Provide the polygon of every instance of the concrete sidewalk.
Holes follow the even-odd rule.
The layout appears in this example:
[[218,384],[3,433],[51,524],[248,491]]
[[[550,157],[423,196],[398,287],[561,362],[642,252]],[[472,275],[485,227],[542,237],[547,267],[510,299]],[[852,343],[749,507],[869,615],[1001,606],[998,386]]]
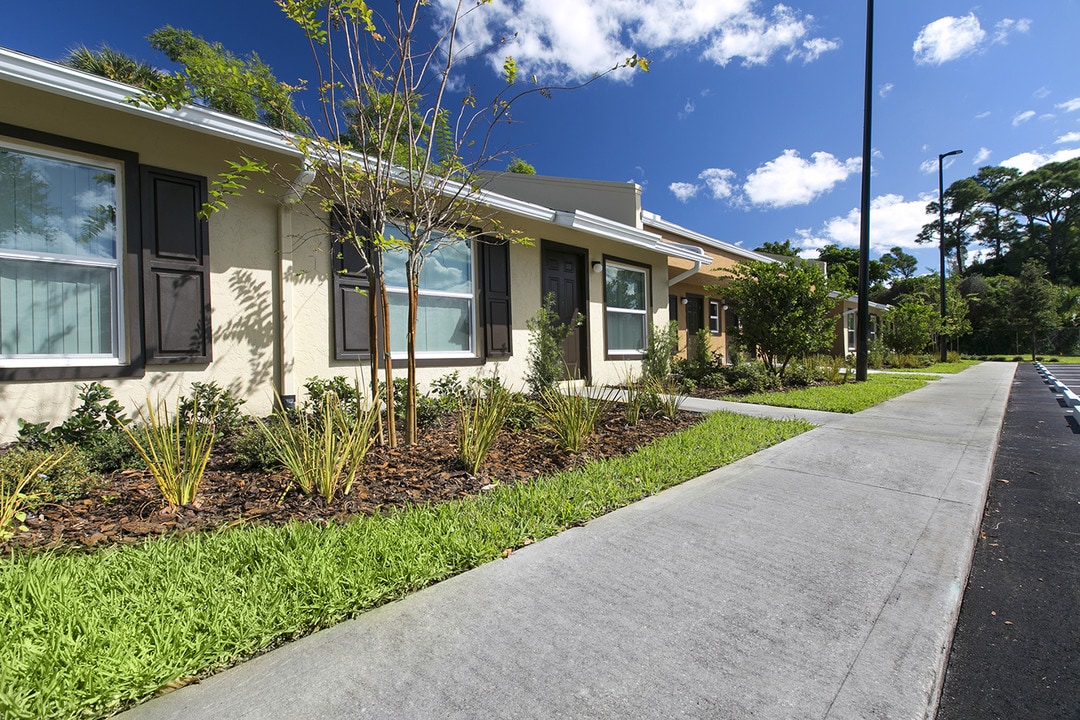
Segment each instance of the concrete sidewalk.
[[129,720],[157,718],[846,718],[931,718],[981,515],[998,434],[1015,364],[985,363],[853,416],[831,416],[828,424],[770,449],[361,616],[141,706],[123,716]]

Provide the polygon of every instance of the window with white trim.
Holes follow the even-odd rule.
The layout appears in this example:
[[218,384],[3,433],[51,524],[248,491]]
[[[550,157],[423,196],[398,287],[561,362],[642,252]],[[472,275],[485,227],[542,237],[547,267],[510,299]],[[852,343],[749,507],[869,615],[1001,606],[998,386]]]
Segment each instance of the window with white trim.
[[609,355],[638,355],[644,352],[647,342],[648,318],[647,303],[648,274],[645,268],[608,261],[605,264],[605,310],[607,349]]
[[27,147],[0,140],[0,365],[7,367],[118,365],[124,362],[121,270],[123,254],[122,164],[109,159]]
[[847,347],[849,351],[856,347],[856,312],[848,312],[846,324],[847,330]]
[[[475,355],[475,279],[472,244],[464,241],[449,241],[426,256],[420,275],[415,349],[418,357],[471,357]],[[383,265],[390,312],[391,351],[393,356],[404,357],[407,351],[408,294],[406,268],[406,249],[383,252]],[[388,224],[383,235],[403,241],[401,232]]]
[[721,323],[720,322],[720,305],[718,301],[714,300],[709,300],[709,325],[710,333],[716,335],[720,334]]

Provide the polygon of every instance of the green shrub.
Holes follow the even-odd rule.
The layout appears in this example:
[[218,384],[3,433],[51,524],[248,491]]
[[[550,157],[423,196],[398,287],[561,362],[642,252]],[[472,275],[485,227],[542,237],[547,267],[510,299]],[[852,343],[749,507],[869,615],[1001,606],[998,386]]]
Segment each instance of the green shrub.
[[596,424],[609,411],[612,401],[610,392],[595,399],[586,394],[563,393],[553,387],[541,392],[541,415],[543,419],[543,427],[554,435],[556,447],[573,453],[580,452]]
[[[171,419],[166,402],[162,402],[157,411],[147,399],[147,413],[139,412],[145,434],[141,437],[125,425],[120,425],[128,438],[145,462],[166,501],[174,506],[187,506],[193,502],[198,491],[215,440],[215,429],[212,422],[193,421],[182,427],[178,410]],[[192,409],[192,418],[213,418],[216,409],[203,410],[196,401]]]
[[575,323],[562,324],[555,308],[555,293],[549,293],[544,297],[543,306],[526,323],[529,333],[528,370],[525,379],[532,394],[540,395],[546,390],[551,389],[557,381],[565,376],[566,367],[561,343],[583,322],[580,316]]
[[29,423],[19,418],[19,443],[28,447],[50,450],[65,444],[85,447],[94,443],[98,435],[111,428],[116,428],[118,424],[124,420],[123,409],[113,397],[112,390],[96,381],[82,385],[78,385],[80,404],[75,408],[70,416],[59,425],[51,429],[47,429],[47,423]]
[[374,403],[356,417],[351,417],[333,392],[328,392],[322,398],[321,405],[315,414],[300,413],[292,414],[282,411],[275,416],[278,422],[272,426],[256,418],[257,424],[270,444],[279,463],[288,469],[299,486],[306,493],[316,492],[329,502],[339,490],[344,494],[349,494],[363,460],[374,441],[372,432],[381,409]]
[[[42,504],[60,502],[81,498],[98,485],[98,478],[92,473],[84,456],[74,445],[60,445],[55,451],[27,448],[16,445],[0,455],[0,486],[11,488],[22,478],[29,477],[23,492],[28,496],[26,506],[33,507]],[[52,463],[46,470],[31,471],[46,465]]]
[[782,385],[789,387],[807,387],[823,381],[824,373],[818,369],[816,356],[805,359],[790,363],[782,379]]
[[885,347],[880,337],[876,337],[868,343],[867,361],[868,367],[874,369],[881,369],[885,367],[886,351]]
[[[365,404],[360,390],[358,378],[350,382],[346,377],[338,375],[328,380],[316,377],[308,378],[303,385],[308,398],[300,405],[300,411],[308,415],[315,415],[319,413],[327,396],[332,394],[335,398],[341,409],[347,416],[356,417]],[[404,400],[397,404],[398,396],[398,384],[407,382],[400,377],[394,380],[394,396],[396,404],[396,411],[404,418]]]
[[458,403],[459,413],[458,450],[460,459],[469,473],[475,475],[503,426],[514,401],[513,394],[499,382],[483,387],[477,386],[471,396],[462,396]]
[[505,426],[509,429],[517,432],[535,427],[539,417],[539,409],[536,403],[523,393],[512,393],[513,400],[505,421]]
[[48,478],[54,467],[64,459],[73,449],[69,447],[59,453],[47,451],[27,451],[41,458],[32,464],[19,464],[27,459],[25,452],[23,457],[14,459],[9,466],[0,467],[0,540],[5,540],[11,537],[14,532],[10,526],[16,522],[23,522],[26,518],[25,508],[32,502],[31,487],[35,484],[42,485],[43,478]]
[[727,379],[724,373],[719,371],[715,372],[711,372],[703,376],[697,384],[703,388],[718,390],[724,390],[729,387]]
[[211,423],[219,435],[231,435],[243,425],[244,418],[240,408],[245,402],[230,389],[221,387],[215,382],[204,383],[194,382],[191,386],[191,397],[181,397],[176,408],[182,427],[194,422]]
[[642,374],[645,379],[665,379],[671,374],[673,358],[678,349],[678,322],[671,321],[665,325],[655,325],[651,327],[645,352],[642,362]]
[[757,393],[779,388],[779,379],[760,362],[756,361],[738,363],[725,369],[726,378],[734,391],[741,393]]
[[[236,466],[242,469],[274,470],[281,467],[272,443],[256,423],[244,424],[233,439],[233,448]],[[264,422],[271,432],[277,432],[281,421],[277,415],[273,415]]]

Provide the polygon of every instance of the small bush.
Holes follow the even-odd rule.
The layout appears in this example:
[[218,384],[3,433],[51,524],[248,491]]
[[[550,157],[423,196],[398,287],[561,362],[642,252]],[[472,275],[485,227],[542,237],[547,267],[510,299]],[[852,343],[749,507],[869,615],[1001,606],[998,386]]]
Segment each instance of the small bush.
[[459,457],[469,473],[475,475],[503,426],[514,401],[513,393],[497,382],[483,387],[477,386],[471,397],[463,396],[459,401],[459,422],[458,447]]
[[717,390],[724,390],[729,387],[727,378],[723,372],[712,372],[702,377],[698,383],[699,387]]
[[884,344],[880,338],[875,338],[868,344],[867,361],[868,367],[874,369],[881,369],[885,367],[886,351]]
[[679,384],[669,378],[661,380],[651,380],[648,392],[650,397],[656,402],[656,409],[651,412],[660,412],[665,417],[673,419],[677,414],[683,402],[687,399],[687,395],[681,392]]
[[[256,423],[243,425],[233,439],[233,448],[236,466],[242,469],[274,470],[281,467],[272,443]],[[268,428],[273,432],[277,432],[280,421],[276,414],[265,421]]]
[[[358,378],[350,382],[346,377],[338,375],[328,380],[316,377],[308,378],[303,385],[308,397],[300,406],[301,412],[308,415],[315,415],[319,413],[327,396],[332,394],[343,412],[350,417],[356,417],[364,404],[364,399],[360,391]],[[394,397],[397,411],[404,417],[404,385],[406,381],[400,377],[394,380]],[[402,386],[401,402],[397,403],[399,397],[398,390],[399,382]]]
[[561,343],[583,322],[581,316],[573,323],[562,323],[555,309],[555,293],[549,293],[544,297],[543,306],[526,323],[529,334],[528,369],[526,381],[532,394],[540,395],[546,390],[553,388],[556,382],[565,375],[566,366]]
[[779,388],[779,379],[761,363],[756,361],[738,363],[725,369],[725,374],[733,390],[742,393],[758,393]]
[[512,393],[513,400],[505,421],[505,426],[512,431],[520,431],[536,427],[539,417],[539,409],[536,403],[523,393]]
[[[16,446],[0,455],[0,485],[12,488],[20,478],[30,477],[23,491],[28,497],[26,506],[32,508],[38,505],[82,498],[98,484],[98,478],[92,473],[84,456],[72,445],[63,445],[52,451]],[[48,460],[53,462],[46,470],[38,470],[31,475],[31,471],[48,464]]]
[[790,363],[783,377],[782,382],[784,386],[795,388],[798,387],[807,387],[820,382],[824,379],[823,374],[817,367],[817,359],[813,357],[802,361]]
[[565,394],[554,388],[549,388],[541,393],[541,415],[543,419],[543,427],[554,435],[556,447],[573,453],[580,452],[596,424],[601,418],[605,417],[612,403],[611,395],[607,393],[597,399],[584,394],[569,393]]
[[[141,437],[125,425],[121,427],[134,447],[143,459],[167,502],[174,506],[187,506],[193,502],[198,491],[215,439],[215,430],[212,422],[194,421],[182,427],[179,410],[170,418],[167,403],[162,402],[156,412],[148,398],[146,415],[140,410],[144,433]],[[213,418],[215,409],[202,410],[196,401],[192,411],[194,418],[204,417]]]
[[46,451],[29,451],[33,452],[43,452],[43,457],[35,464],[16,467],[17,459],[13,462],[11,467],[0,468],[0,541],[9,538],[15,533],[10,526],[16,522],[23,522],[26,518],[25,508],[31,502],[30,489],[32,484],[40,484],[43,476],[48,477],[54,466],[61,462],[71,451],[71,447],[58,454]]
[[673,358],[678,349],[678,322],[671,321],[666,325],[656,325],[650,328],[648,342],[642,362],[642,374],[645,379],[665,379],[671,374],[671,367]]
[[234,392],[227,388],[222,388],[215,382],[204,383],[194,382],[191,386],[191,397],[181,397],[178,403],[177,410],[182,427],[194,422],[210,423],[220,435],[231,435],[243,425],[244,418],[240,408],[246,401],[238,398]]
[[124,420],[122,407],[113,397],[112,391],[97,381],[83,385],[78,385],[80,405],[75,408],[70,416],[59,425],[51,429],[47,429],[47,423],[29,423],[21,419],[17,420],[20,428],[18,436],[19,443],[30,448],[51,450],[66,444],[87,447],[93,444],[101,433],[115,427]]

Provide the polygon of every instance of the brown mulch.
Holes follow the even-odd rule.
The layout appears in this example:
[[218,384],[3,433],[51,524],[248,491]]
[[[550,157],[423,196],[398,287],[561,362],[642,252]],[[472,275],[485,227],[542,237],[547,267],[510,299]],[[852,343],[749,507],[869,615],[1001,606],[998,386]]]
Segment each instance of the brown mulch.
[[558,450],[542,431],[502,431],[476,477],[466,472],[456,456],[457,419],[420,430],[420,440],[414,447],[372,447],[351,493],[327,503],[320,497],[302,494],[284,471],[276,473],[238,469],[226,441],[214,452],[193,507],[172,508],[163,499],[150,473],[140,470],[123,470],[109,475],[83,499],[40,506],[25,520],[24,525],[6,544],[13,548],[80,548],[135,543],[149,536],[205,531],[245,523],[283,524],[291,520],[347,521],[351,517],[410,505],[442,502],[481,493],[494,483],[521,482],[578,466],[595,459],[622,456],[657,438],[694,424],[700,417],[683,411],[674,419],[645,417],[635,426],[627,426],[617,406],[595,432],[582,452],[575,455]]

